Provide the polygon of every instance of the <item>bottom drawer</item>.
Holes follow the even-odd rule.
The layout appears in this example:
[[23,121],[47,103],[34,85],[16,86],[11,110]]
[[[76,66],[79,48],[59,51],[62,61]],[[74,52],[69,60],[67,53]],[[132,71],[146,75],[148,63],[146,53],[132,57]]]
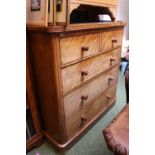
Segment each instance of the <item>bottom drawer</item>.
[[66,130],[68,139],[72,137],[75,133],[85,126],[91,119],[101,111],[106,110],[109,105],[115,100],[116,94],[116,89],[117,85],[116,84],[110,87],[110,88],[97,98],[91,103],[87,105],[80,111],[77,112],[79,113],[74,113],[72,116],[67,119],[66,120]]

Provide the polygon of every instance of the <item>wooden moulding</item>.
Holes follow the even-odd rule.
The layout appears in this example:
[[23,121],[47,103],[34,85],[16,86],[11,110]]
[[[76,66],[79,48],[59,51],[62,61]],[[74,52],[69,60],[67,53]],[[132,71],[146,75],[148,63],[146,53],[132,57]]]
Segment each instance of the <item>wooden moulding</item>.
[[106,114],[114,105],[116,101],[116,97],[111,103],[110,105],[109,103],[109,106],[103,109],[99,112],[97,114],[94,118],[93,116],[93,119],[86,124],[85,127],[81,128],[81,130],[75,134],[72,138],[65,143],[63,144],[61,144],[56,141],[49,135],[48,136],[48,132],[47,134],[46,131],[43,132],[49,143],[50,143],[54,146],[56,150],[62,151],[66,151],[64,150],[68,149],[76,143],[81,137],[82,136],[88,132],[88,130],[92,127],[93,127],[94,124],[102,118],[102,116]]
[[68,26],[53,26],[51,25],[47,27],[39,27],[31,26],[27,26],[27,30],[30,31],[44,32],[47,33],[53,33],[68,32],[73,32],[78,31],[78,32],[87,30],[91,30],[104,29],[117,28],[121,27],[123,28],[126,24],[126,23],[119,21],[115,22],[105,23],[92,23],[76,24],[72,24]]
[[33,148],[41,145],[41,143],[42,145],[44,141],[43,134],[39,135],[36,135],[31,138],[32,139],[27,140],[26,145],[26,150],[27,152],[31,150]]

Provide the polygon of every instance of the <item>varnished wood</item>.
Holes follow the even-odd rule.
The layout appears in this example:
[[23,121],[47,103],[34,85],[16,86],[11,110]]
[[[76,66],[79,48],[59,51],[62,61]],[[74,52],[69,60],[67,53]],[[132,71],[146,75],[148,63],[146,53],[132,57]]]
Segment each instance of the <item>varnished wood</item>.
[[27,152],[34,148],[43,144],[44,140],[43,135],[36,135],[34,136],[29,140],[26,142],[26,150]]
[[[116,85],[112,86],[109,90],[105,91],[103,88],[103,93],[99,92],[99,95],[94,96],[94,99],[93,97],[88,101],[82,105],[75,99],[73,102],[72,101],[68,107],[65,102],[65,106],[69,108],[68,110],[66,109],[66,114],[67,114],[66,119],[66,123],[67,135],[69,139],[77,132],[87,124],[87,122],[91,120],[93,116],[94,115],[100,110],[98,109],[103,109],[110,104],[113,99],[114,101],[116,90]],[[111,99],[109,100],[107,99],[107,95],[111,94]],[[68,111],[70,110],[72,110],[73,111]],[[68,115],[67,113],[68,112]]]
[[[111,31],[99,33],[97,33],[89,35],[84,35],[69,37],[62,38],[60,42],[61,48],[61,53],[62,65],[63,65],[72,61],[78,60],[83,58],[97,53],[101,51],[109,50],[112,48],[118,47],[122,44],[121,41],[122,36],[123,32],[122,30],[119,30],[115,31]],[[74,53],[72,52],[73,50],[74,52]],[[101,34],[101,38],[100,36]]]
[[83,4],[81,3],[88,4],[89,5],[93,3],[93,5],[105,6],[109,6],[109,5],[113,6],[117,6],[117,0],[82,0],[84,1],[78,0],[70,0],[71,3],[79,3]]
[[108,49],[117,47],[121,45],[122,43],[122,38],[123,32],[122,30],[118,30],[116,31],[102,32],[101,35],[101,40],[102,42],[101,46],[101,50],[106,50]]
[[37,102],[35,90],[34,85],[34,81],[32,72],[31,67],[29,53],[29,46],[27,41],[26,48],[26,91],[27,95],[25,96],[27,96],[26,101],[26,109],[30,109],[32,117],[32,119],[35,131],[35,135],[31,138],[26,141],[26,151],[28,151],[34,147],[35,147],[42,144],[43,142],[43,136],[41,126],[40,118],[38,112]]
[[[58,12],[56,8],[58,1],[54,0],[49,0],[44,1],[47,3],[44,5],[43,4],[45,3],[41,3],[41,9],[38,11],[31,11],[31,1],[29,0],[27,0],[27,10],[26,8],[27,19],[26,24],[27,22],[27,26],[42,27],[46,27],[51,24],[54,25],[58,25],[59,22],[65,26],[68,25],[70,25],[70,15],[72,11],[80,5],[95,6],[101,7],[105,8],[106,7],[110,9],[110,10],[116,18],[117,0],[78,0],[63,0],[60,7],[62,9],[59,11]],[[50,1],[50,6],[48,6],[49,4]]]
[[[83,82],[88,80],[89,79],[102,72],[119,63],[120,61],[120,49],[116,49],[116,50],[108,52],[104,54],[91,58],[81,62],[74,65],[69,66],[66,68],[62,69],[62,73],[63,85],[63,91],[64,93],[75,87]],[[81,75],[81,71],[87,71],[88,74],[85,76],[84,77]],[[115,60],[113,61],[111,61],[111,58],[115,58]]]
[[70,62],[63,65],[61,65],[61,67],[62,69],[75,64],[79,62],[81,62],[94,57],[101,55],[104,53],[109,52],[118,48],[122,48],[120,47],[122,46],[118,46],[117,48],[112,48],[108,50],[104,50],[100,52],[93,54],[89,56],[87,56],[83,58]]
[[75,24],[64,26],[56,26],[50,25],[47,27],[39,27],[31,26],[27,26],[27,30],[30,31],[49,33],[58,33],[62,32],[62,33],[67,31],[68,32],[78,32],[78,33],[82,31],[85,32],[89,30],[89,31],[96,30],[94,31],[99,30],[100,30],[104,28],[104,30],[108,29],[112,30],[111,29],[117,28],[115,29],[119,28],[123,28],[126,24],[127,23],[120,21],[116,21],[118,22],[98,23],[92,23],[86,24],[88,23],[79,24]]
[[[110,70],[117,66],[119,64],[117,64],[107,70],[102,72],[87,80],[83,82],[77,86],[72,89],[71,89],[68,91],[64,93],[63,92],[63,96],[65,96],[71,93],[77,89],[81,88],[81,87],[90,82],[94,80],[95,79],[97,79],[100,75],[105,74],[108,72],[110,71],[108,70]],[[110,76],[109,77],[110,79]],[[108,80],[109,82],[109,79]]]
[[64,151],[64,150],[68,149],[75,144],[75,142],[79,140],[81,136],[83,136],[96,122],[114,106],[116,99],[116,97],[106,108],[102,109],[100,109],[100,111],[87,123],[84,127],[79,130],[79,132],[75,133],[76,134],[72,136],[71,139],[67,140],[64,144],[61,144],[56,141],[50,136],[49,135],[47,132],[44,132],[44,134],[49,142],[50,143],[58,150],[60,151]]
[[[63,149],[73,144],[96,120],[112,106],[116,98],[115,94],[116,92],[116,87],[111,91],[110,87],[117,84],[120,59],[121,43],[114,47],[101,50],[106,41],[102,41],[102,33],[112,31],[121,31],[122,33],[123,26],[122,24],[116,26],[115,23],[106,26],[103,24],[99,27],[95,26],[92,28],[88,25],[83,29],[80,30],[78,26],[73,31],[73,29],[53,27],[48,27],[48,29],[28,29],[28,37],[31,49],[31,60],[36,82],[36,88],[38,92],[40,109],[43,122],[43,132],[48,141],[58,148]],[[76,123],[72,123],[75,121],[68,121],[72,118],[79,121],[77,121],[78,129]],[[70,85],[66,86],[63,84],[69,80]],[[123,34],[119,32],[120,38]],[[104,93],[109,91],[108,95]],[[79,80],[75,80],[77,76]]]
[[60,143],[61,143],[61,139],[59,122],[62,122],[58,120],[61,117],[57,115],[61,114],[59,112],[59,107],[57,93],[58,86],[56,86],[56,80],[58,79],[54,79],[56,75],[55,76],[55,71],[52,64],[50,63],[57,63],[54,59],[53,53],[52,46],[56,46],[53,42],[51,45],[52,40],[50,40],[50,36],[48,34],[34,33],[29,33],[28,37],[31,47],[31,58],[32,63],[33,71],[34,72],[37,85],[37,88],[39,96],[41,112],[42,112],[43,126],[44,130],[50,134],[54,139]]
[[[60,40],[61,52],[61,56],[62,64],[68,63],[68,62],[76,60],[92,54],[99,52],[99,35],[98,33],[96,34],[82,35],[78,36],[63,38]],[[86,49],[87,46],[87,50],[82,50],[85,48]],[[73,52],[74,50],[74,54]]]
[[[71,115],[79,111],[81,107],[86,105],[90,103],[92,100],[94,98],[102,93],[110,86],[115,83],[116,83],[118,74],[118,66],[114,68],[113,69],[106,73],[101,75],[92,81],[86,84],[69,94],[64,97],[64,101],[66,117],[67,118],[71,117]],[[86,96],[88,96],[87,100],[83,101],[83,103],[81,103],[81,98],[83,95]],[[109,77],[113,77],[113,79],[109,84]]]

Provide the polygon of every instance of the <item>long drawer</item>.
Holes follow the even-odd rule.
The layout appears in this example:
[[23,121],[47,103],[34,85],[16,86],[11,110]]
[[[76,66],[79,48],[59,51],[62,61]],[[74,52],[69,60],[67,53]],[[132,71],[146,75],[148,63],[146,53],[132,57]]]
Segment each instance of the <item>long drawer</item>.
[[112,31],[107,31],[95,33],[81,35],[77,36],[67,37],[63,37],[60,39],[61,57],[61,63],[62,65],[66,64],[70,62],[74,62],[75,60],[79,60],[86,57],[90,56],[97,53],[109,50],[113,48],[118,47],[122,44],[122,37],[123,31],[121,30],[116,30]]
[[84,85],[78,89],[69,94],[64,97],[64,101],[65,113],[67,119],[72,116],[72,114],[77,112],[80,111],[81,107],[85,106],[94,98],[105,91],[107,88],[117,82],[118,74],[118,69],[119,65],[118,65],[106,73],[102,74],[95,79]]
[[104,71],[119,63],[120,61],[120,53],[121,49],[119,48],[112,51],[104,53],[95,57],[93,57],[84,61],[81,62],[67,67],[62,69],[61,73],[62,75],[63,91],[64,93],[77,86],[91,78]]
[[[78,112],[74,112],[69,118],[66,118],[66,127],[67,137],[68,139],[72,137],[75,133],[85,126],[99,111],[103,111],[106,110],[109,105],[115,100],[116,94],[116,85],[117,84],[113,85],[103,94],[95,100],[90,104],[88,104],[82,108]],[[75,104],[75,102],[71,104]]]

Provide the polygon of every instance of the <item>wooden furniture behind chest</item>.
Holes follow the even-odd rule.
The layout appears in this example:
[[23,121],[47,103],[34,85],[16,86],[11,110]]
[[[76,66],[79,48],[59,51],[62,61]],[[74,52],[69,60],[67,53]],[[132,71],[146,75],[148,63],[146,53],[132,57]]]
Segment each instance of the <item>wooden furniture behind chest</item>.
[[39,118],[39,114],[38,114],[36,98],[35,94],[34,85],[32,77],[31,66],[29,60],[29,56],[28,43],[27,41],[26,58],[26,151],[28,151],[34,147],[35,147],[42,144],[43,140],[43,136],[41,128],[41,126]]
[[110,23],[106,24],[91,24],[89,28],[85,28],[85,25],[79,25],[76,30],[76,25],[69,29],[64,29],[60,27],[55,29],[49,27],[46,29],[34,29],[32,28],[28,30],[28,40],[30,45],[31,61],[37,84],[37,88],[39,96],[42,115],[43,117],[43,126],[44,134],[50,143],[54,144],[57,148],[62,149],[69,146],[91,127],[106,111],[110,109],[116,100],[116,92],[120,59],[123,29],[124,25],[121,23]]

